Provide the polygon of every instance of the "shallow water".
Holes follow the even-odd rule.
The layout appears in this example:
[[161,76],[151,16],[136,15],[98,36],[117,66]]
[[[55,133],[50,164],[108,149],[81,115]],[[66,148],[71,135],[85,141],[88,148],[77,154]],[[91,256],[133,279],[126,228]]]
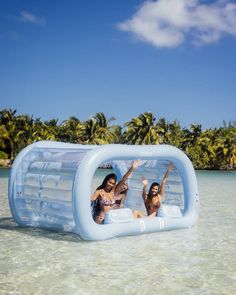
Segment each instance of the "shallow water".
[[[57,233],[40,229],[19,228],[12,218],[8,206],[7,196],[8,170],[0,168],[0,294],[160,294],[236,294],[236,257],[235,253],[236,243],[236,172],[228,172],[198,171],[197,175],[200,197],[200,217],[196,227],[189,229],[119,238],[100,242],[84,242],[78,236],[73,234]],[[104,176],[99,175],[97,181]],[[106,170],[101,173],[106,175]]]

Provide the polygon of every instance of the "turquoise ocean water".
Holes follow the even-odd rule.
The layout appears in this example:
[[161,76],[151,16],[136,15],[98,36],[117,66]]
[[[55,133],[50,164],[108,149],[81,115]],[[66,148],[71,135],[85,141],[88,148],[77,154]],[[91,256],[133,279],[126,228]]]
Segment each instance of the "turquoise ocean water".
[[[58,233],[40,229],[20,228],[12,219],[7,200],[8,169],[0,169],[0,294],[180,294],[227,294],[232,295],[236,294],[236,172],[197,171],[197,176],[200,198],[200,217],[196,226],[189,229],[119,238],[100,242],[84,242],[77,235],[66,233]],[[101,181],[108,171],[100,170],[95,179],[94,188]]]

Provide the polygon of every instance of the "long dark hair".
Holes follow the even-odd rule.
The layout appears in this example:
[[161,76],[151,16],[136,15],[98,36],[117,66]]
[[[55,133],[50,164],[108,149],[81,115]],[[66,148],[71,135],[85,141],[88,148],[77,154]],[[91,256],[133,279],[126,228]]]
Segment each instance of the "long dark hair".
[[[158,186],[160,189],[160,184],[157,182],[153,182],[151,185],[147,196],[148,196],[149,199],[153,198],[152,197],[152,192],[151,194],[152,189],[154,186]],[[159,190],[158,188],[158,192],[159,194]]]
[[104,179],[102,183],[96,190],[103,189],[104,189],[109,179],[114,179],[116,183],[117,179],[117,178],[116,174],[112,173],[110,174],[108,174]]

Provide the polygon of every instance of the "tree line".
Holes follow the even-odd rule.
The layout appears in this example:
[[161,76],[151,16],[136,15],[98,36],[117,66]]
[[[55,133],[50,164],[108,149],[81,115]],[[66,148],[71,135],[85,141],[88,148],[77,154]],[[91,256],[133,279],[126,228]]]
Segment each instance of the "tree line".
[[122,126],[114,124],[115,118],[113,117],[108,119],[102,112],[97,113],[92,117],[85,121],[81,121],[76,117],[72,117],[60,123],[55,118],[44,122],[39,118],[34,119],[33,117],[25,114],[17,114],[17,110],[7,109],[0,110],[0,160],[9,159],[11,162],[21,150],[28,145],[36,141],[43,140],[51,140],[65,142],[84,144],[93,144],[97,145],[114,143],[129,144],[136,144],[140,145],[145,144],[170,144],[180,149],[185,152],[192,162],[195,169],[236,169],[236,121],[230,122],[223,122],[223,126],[219,128],[211,128],[203,130],[201,124],[191,124],[189,128],[182,128],[177,120],[169,123],[164,117],[157,120],[151,112],[145,112],[127,122]]

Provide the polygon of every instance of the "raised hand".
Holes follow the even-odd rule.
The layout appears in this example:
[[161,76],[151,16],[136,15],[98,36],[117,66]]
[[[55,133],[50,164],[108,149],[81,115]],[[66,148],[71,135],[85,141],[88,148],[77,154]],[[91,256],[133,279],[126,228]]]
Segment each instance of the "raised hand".
[[141,180],[142,178],[142,182],[144,186],[147,186],[148,184],[148,180],[146,178],[142,177]]
[[132,167],[133,169],[137,169],[141,164],[141,160],[135,160],[134,162],[133,160]]

